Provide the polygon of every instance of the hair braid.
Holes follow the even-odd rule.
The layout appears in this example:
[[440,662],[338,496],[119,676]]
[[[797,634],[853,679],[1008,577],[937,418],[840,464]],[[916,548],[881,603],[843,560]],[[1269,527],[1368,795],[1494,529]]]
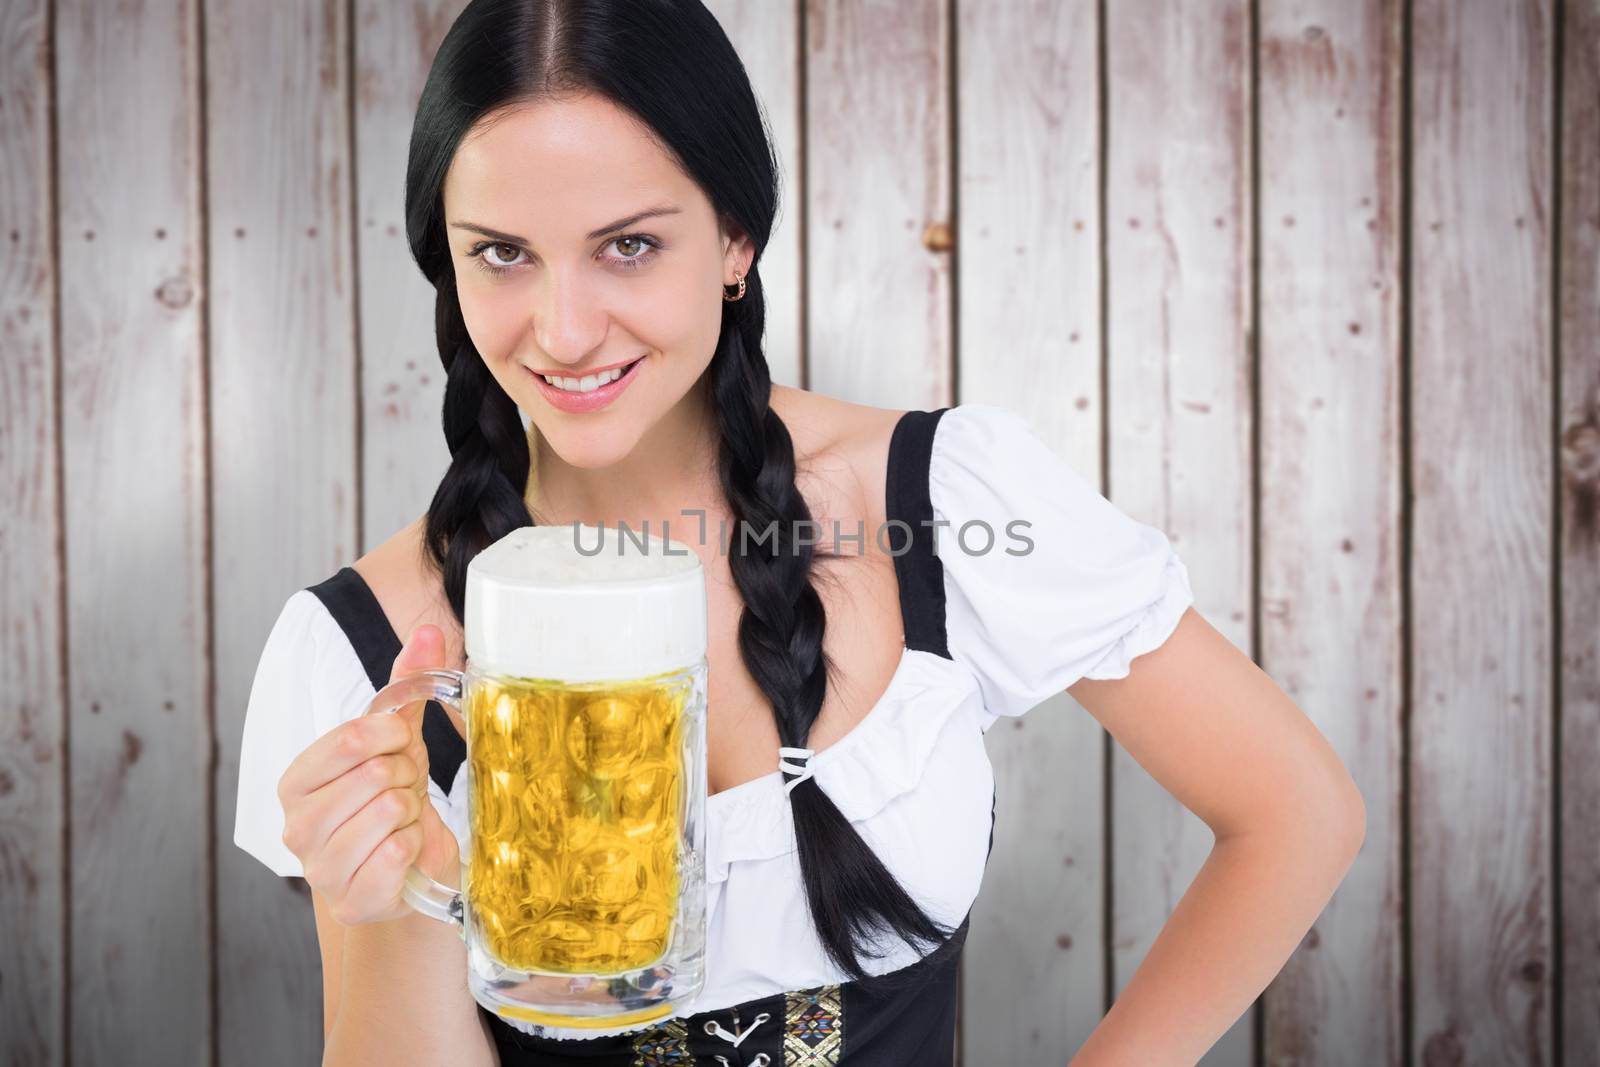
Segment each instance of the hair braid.
[[436,336],[447,379],[443,408],[443,429],[452,460],[432,499],[426,519],[425,538],[427,550],[440,571],[448,601],[457,619],[464,622],[467,566],[478,553],[513,530],[533,524],[524,494],[531,466],[529,443],[514,401],[498,384],[468,337],[452,277],[447,272],[437,279]]
[[[795,482],[795,454],[789,430],[770,405],[770,374],[759,344],[765,310],[759,273],[752,266],[744,298],[725,307],[723,337],[711,367],[713,399],[720,433],[719,474],[737,531],[729,554],[731,575],[744,603],[737,630],[742,661],[772,705],[782,746],[804,747],[823,703],[830,663],[823,647],[826,611],[810,577],[815,553],[810,539],[793,536],[813,518]],[[867,954],[863,943],[881,928],[891,930],[910,944],[943,942],[953,931],[933,921],[916,904],[812,777],[789,791],[799,858],[809,905],[822,946],[838,967],[854,978],[866,977],[857,954]],[[771,549],[746,550],[745,530],[761,538],[776,523]]]

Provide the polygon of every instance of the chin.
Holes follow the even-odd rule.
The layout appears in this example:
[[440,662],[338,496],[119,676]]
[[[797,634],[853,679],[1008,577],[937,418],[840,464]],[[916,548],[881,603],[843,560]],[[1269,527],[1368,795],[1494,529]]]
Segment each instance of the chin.
[[553,434],[547,433],[543,427],[537,427],[538,434],[563,461],[573,467],[586,470],[600,470],[619,464],[631,451],[637,442],[631,434],[621,435],[614,428],[586,433],[574,433],[567,427]]

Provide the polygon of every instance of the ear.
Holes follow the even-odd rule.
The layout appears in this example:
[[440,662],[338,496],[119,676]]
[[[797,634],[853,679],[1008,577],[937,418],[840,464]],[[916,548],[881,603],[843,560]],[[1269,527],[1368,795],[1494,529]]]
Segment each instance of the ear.
[[735,270],[742,276],[748,275],[755,254],[753,241],[740,229],[734,228],[729,236],[724,239],[724,282],[728,285],[738,284],[731,278]]

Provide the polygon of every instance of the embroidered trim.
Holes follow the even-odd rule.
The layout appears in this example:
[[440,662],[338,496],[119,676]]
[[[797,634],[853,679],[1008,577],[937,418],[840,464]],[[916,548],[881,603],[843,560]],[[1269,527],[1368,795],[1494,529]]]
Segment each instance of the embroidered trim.
[[843,1050],[844,1020],[842,991],[839,984],[786,993],[786,1021],[783,1039],[784,1067],[837,1067]]
[[657,1026],[651,1027],[639,1033],[633,1038],[634,1067],[694,1067],[695,1061],[689,1049],[687,1027],[683,1018],[675,1018]]

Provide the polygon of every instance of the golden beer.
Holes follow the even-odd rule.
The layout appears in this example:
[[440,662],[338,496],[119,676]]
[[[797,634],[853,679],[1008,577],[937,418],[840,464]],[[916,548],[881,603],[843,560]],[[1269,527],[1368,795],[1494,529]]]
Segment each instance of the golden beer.
[[665,954],[678,905],[678,853],[686,769],[683,765],[685,710],[694,688],[688,675],[676,673],[631,681],[579,683],[485,675],[467,690],[465,710],[470,741],[468,780],[470,820],[469,898],[481,930],[483,948],[505,966],[536,973],[612,974],[648,966]]

